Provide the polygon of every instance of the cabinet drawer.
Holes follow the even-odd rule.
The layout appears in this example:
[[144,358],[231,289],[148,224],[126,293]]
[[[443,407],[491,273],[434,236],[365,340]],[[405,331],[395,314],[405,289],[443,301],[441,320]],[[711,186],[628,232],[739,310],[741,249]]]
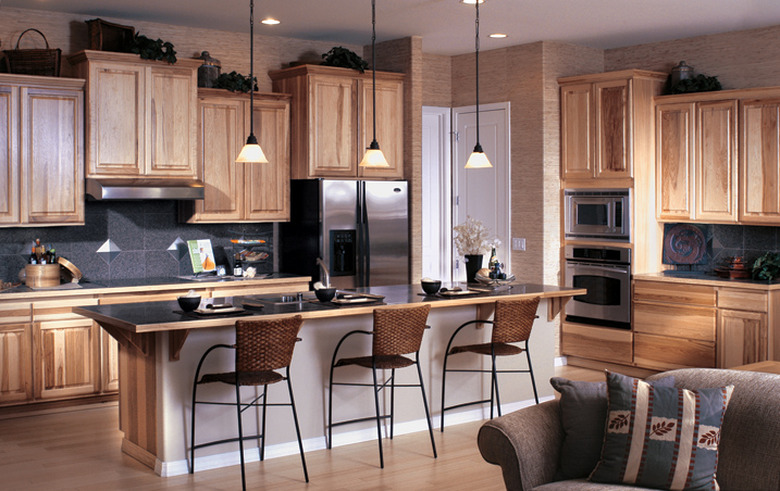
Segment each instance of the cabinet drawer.
[[767,292],[756,292],[737,289],[729,289],[719,288],[717,294],[717,304],[719,308],[737,310],[756,312],[767,312]]
[[632,363],[632,333],[628,330],[604,328],[569,324],[562,324],[562,354],[584,357],[585,358],[618,363]]
[[716,355],[714,342],[695,340],[639,333],[634,333],[634,363],[640,367],[664,370],[679,368],[698,367],[710,368],[715,367]]
[[717,312],[714,308],[685,306],[681,305],[643,303],[635,302],[633,312],[633,330],[637,333],[645,333],[715,342]]
[[639,280],[634,282],[634,286],[633,297],[634,301],[649,301],[714,307],[716,304],[716,292],[714,287],[695,285],[684,285],[661,281],[643,281]]

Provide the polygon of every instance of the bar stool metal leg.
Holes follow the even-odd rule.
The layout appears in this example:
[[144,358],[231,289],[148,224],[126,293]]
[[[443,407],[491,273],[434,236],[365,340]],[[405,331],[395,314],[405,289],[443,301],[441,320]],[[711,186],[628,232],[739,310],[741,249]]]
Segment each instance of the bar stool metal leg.
[[[294,421],[295,428],[298,441],[304,475],[305,477],[305,482],[309,483],[309,478],[307,468],[302,441],[294,398],[292,388],[289,372],[289,368],[288,366],[286,375],[289,395]],[[265,442],[265,429],[263,435],[263,445]]]
[[393,440],[394,432],[394,409],[395,377],[395,369],[391,369],[391,391],[390,414],[390,433],[389,438]]
[[379,390],[377,383],[376,367],[372,365],[373,382],[376,416],[377,434],[377,438],[379,450],[380,460],[380,468],[384,468],[383,454],[380,417],[379,396],[378,394]]
[[260,451],[260,461],[264,460],[265,441],[266,431],[266,425],[267,403],[267,397],[268,385],[263,386],[263,395],[262,414],[262,418],[261,435],[262,435]]
[[530,355],[530,351],[528,345],[528,340],[525,344],[525,348],[528,363],[530,378],[531,376],[532,386],[533,390],[536,404],[539,404],[539,399],[533,371]]
[[417,368],[419,382],[422,395],[422,398],[429,430],[429,434],[431,441],[433,453],[434,458],[437,458],[437,452],[434,439],[433,433],[432,422],[426,396],[421,369],[419,361],[419,351],[416,355],[415,361]]
[[[501,404],[500,401],[499,386],[497,376],[496,358],[494,353],[492,356],[492,378],[495,389],[495,397],[498,416],[502,416]],[[491,420],[493,416],[491,407]]]
[[240,390],[238,380],[238,375],[236,375],[235,394],[236,392],[236,403],[238,426],[240,457],[242,489],[246,491],[245,461],[243,440],[242,421],[242,413],[240,395]]

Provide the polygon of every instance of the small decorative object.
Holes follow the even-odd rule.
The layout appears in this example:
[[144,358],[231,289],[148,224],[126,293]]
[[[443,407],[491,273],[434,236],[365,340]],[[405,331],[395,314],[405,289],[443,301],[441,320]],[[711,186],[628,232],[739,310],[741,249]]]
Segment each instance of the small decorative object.
[[684,61],[680,61],[680,63],[672,69],[670,81],[671,81],[671,86],[676,86],[680,81],[688,79],[693,78],[694,74],[693,68],[687,65]]
[[493,242],[488,234],[488,229],[479,221],[467,216],[466,222],[452,228],[455,233],[453,241],[457,250],[466,257],[466,270],[467,282],[474,282],[477,271],[482,268],[483,255],[483,251],[487,251],[491,246]]
[[99,18],[84,21],[88,24],[89,49],[116,52],[126,52],[134,39],[135,31],[134,27],[117,24],[105,21]]
[[190,312],[196,309],[200,304],[201,300],[201,296],[196,294],[194,290],[190,290],[186,295],[177,297],[177,301],[182,311],[186,312]]
[[768,252],[755,260],[752,269],[753,278],[760,280],[771,281],[780,276],[780,253],[776,252]]
[[176,64],[176,52],[173,48],[173,44],[169,42],[163,42],[161,39],[153,40],[141,34],[136,34],[133,39],[129,52],[139,54],[142,59],[158,60],[162,60],[172,64]]
[[245,76],[235,71],[233,71],[228,74],[224,73],[219,74],[214,83],[213,87],[216,88],[229,90],[235,92],[249,93],[253,85],[252,81],[254,81],[254,91],[258,90],[256,78],[253,79],[248,76]]
[[320,302],[327,302],[332,300],[336,293],[336,288],[319,288],[314,290],[317,298]]
[[662,260],[663,264],[683,265],[706,264],[709,260],[709,254],[707,254],[707,241],[702,227],[694,224],[681,223],[683,224],[664,224],[664,230]]
[[725,267],[719,267],[714,269],[718,276],[731,279],[746,279],[750,278],[751,274],[746,265],[742,256],[734,256],[729,260],[729,264]]
[[[6,70],[8,73],[29,75],[50,76],[58,77],[60,74],[61,49],[50,49],[48,42],[44,34],[36,28],[30,28],[23,31],[17,40],[15,49],[11,50],[2,50],[5,56]],[[45,49],[19,49],[20,42],[23,36],[30,31],[38,33],[44,40],[46,47]]]
[[439,280],[434,280],[430,278],[423,278],[421,281],[421,286],[424,292],[429,295],[435,295],[440,290],[442,282]]
[[211,57],[208,51],[202,51],[199,59],[203,59],[203,64],[198,69],[198,87],[210,88],[215,87],[215,83],[220,74],[221,66],[219,60]]
[[368,63],[355,53],[348,49],[340,46],[336,46],[326,53],[322,54],[323,61],[321,65],[349,68],[359,70],[362,74],[368,67]]
[[673,68],[667,80],[665,94],[675,94],[697,92],[714,91],[721,90],[722,87],[717,77],[700,74],[694,76],[694,69],[681,61],[678,65]]

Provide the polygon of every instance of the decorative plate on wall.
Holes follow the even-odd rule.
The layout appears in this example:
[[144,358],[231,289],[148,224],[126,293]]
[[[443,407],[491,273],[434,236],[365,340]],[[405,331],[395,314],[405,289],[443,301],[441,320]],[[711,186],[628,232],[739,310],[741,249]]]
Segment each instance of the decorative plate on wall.
[[705,264],[707,261],[707,242],[704,233],[701,228],[695,225],[682,223],[684,224],[666,224],[664,230],[663,253],[663,264],[683,264],[687,265],[696,264]]

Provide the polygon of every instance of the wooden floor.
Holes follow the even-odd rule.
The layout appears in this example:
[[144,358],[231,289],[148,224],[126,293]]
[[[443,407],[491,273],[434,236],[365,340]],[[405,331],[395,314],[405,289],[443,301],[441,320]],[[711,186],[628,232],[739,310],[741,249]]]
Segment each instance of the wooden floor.
[[[0,420],[0,490],[76,490],[235,490],[241,487],[239,467],[231,467],[198,472],[194,475],[160,478],[151,470],[120,452],[121,434],[118,430],[118,412],[115,402],[47,414],[34,414]],[[300,490],[435,490],[504,490],[499,467],[487,463],[481,458],[475,441],[481,422],[446,427],[445,433],[434,431],[439,459],[433,459],[427,432],[398,436],[393,440],[384,439],[385,469],[379,469],[377,443],[373,441],[306,453],[311,483],[304,482],[298,455],[247,464],[247,489]],[[556,374],[578,380],[602,380],[604,375],[596,371],[562,366]]]

